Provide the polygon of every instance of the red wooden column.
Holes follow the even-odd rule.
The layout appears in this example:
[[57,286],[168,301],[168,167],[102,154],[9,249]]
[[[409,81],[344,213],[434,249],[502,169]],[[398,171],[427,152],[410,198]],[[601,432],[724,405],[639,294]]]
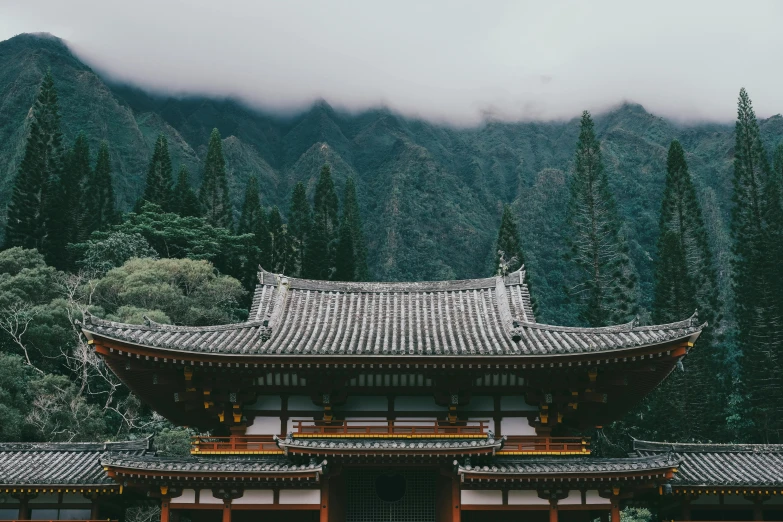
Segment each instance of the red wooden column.
[[452,522],[461,522],[461,503],[460,484],[459,479],[456,475],[452,477],[452,493],[451,497],[453,509],[452,510],[452,516],[451,518]]
[[616,494],[611,497],[611,522],[620,522],[620,507],[619,498]]
[[224,502],[222,512],[222,522],[231,522],[231,499],[226,499],[228,500],[224,500]]
[[762,505],[763,500],[761,496],[759,496],[754,499],[753,513],[754,521],[764,521]]
[[160,522],[170,522],[170,497],[165,495],[161,497],[161,511]]
[[329,480],[322,477],[321,488],[320,518],[320,522],[329,522]]
[[[550,501],[549,514],[549,522],[558,522],[558,500],[553,497]],[[612,522],[616,522],[613,519]]]

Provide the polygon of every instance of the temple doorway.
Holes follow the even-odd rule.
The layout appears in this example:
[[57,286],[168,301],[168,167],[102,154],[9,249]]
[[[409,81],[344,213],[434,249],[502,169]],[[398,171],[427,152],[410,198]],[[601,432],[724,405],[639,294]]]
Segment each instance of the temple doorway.
[[392,468],[384,470],[346,470],[345,481],[347,503],[345,504],[346,522],[436,522],[436,472],[432,470],[397,470]]

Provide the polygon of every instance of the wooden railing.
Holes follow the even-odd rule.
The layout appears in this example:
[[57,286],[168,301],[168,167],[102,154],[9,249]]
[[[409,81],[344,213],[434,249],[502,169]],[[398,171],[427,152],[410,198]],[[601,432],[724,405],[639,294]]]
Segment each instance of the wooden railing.
[[549,437],[527,436],[508,436],[506,441],[500,453],[504,454],[545,453],[555,454],[562,453],[589,453],[590,439],[581,437]]
[[[118,522],[118,520],[108,519],[84,520],[70,520],[69,518],[69,522]],[[17,520],[6,520],[0,519],[0,522],[30,522],[30,519],[24,520],[21,519]],[[36,519],[36,522],[61,522],[58,520],[40,520]]]
[[293,420],[294,436],[316,437],[321,436],[333,437],[338,436],[372,436],[441,436],[466,436],[477,437],[486,436],[490,421],[463,421],[456,424],[450,424],[446,421],[424,420],[358,420],[351,420],[333,421],[327,424],[319,421],[307,420]]
[[282,452],[275,443],[272,435],[257,435],[255,436],[241,436],[221,437],[199,436],[192,437],[191,444],[191,454],[232,453],[278,454]]

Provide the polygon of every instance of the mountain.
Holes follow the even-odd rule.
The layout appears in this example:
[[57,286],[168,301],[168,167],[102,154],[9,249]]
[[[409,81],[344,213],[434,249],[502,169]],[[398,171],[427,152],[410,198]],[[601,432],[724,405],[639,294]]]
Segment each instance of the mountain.
[[[321,100],[302,114],[288,118],[262,113],[235,101],[202,97],[179,98],[148,93],[135,87],[112,84],[75,57],[61,40],[51,36],[21,35],[0,43],[0,207],[5,207],[23,150],[28,117],[38,83],[48,67],[52,70],[58,88],[66,143],[70,143],[80,130],[86,131],[94,151],[101,139],[109,141],[118,203],[127,210],[141,193],[149,156],[157,133],[167,134],[175,168],[184,163],[191,171],[193,184],[200,184],[201,166],[211,128],[217,127],[224,139],[231,197],[238,206],[248,177],[253,173],[259,178],[264,204],[286,208],[293,184],[303,180],[312,193],[322,163],[330,162],[339,194],[348,175],[356,178],[372,274],[378,281],[483,277],[492,271],[491,252],[503,204],[512,203],[519,216],[528,263],[544,321],[572,322],[576,320],[563,298],[562,281],[566,266],[562,258],[560,234],[568,195],[568,178],[578,133],[578,114],[572,121],[507,123],[491,121],[473,128],[455,128],[406,117],[381,109],[355,114],[340,113]],[[612,187],[618,199],[647,305],[651,298],[652,266],[668,144],[675,138],[683,143],[708,221],[712,244],[717,251],[723,291],[728,292],[728,219],[730,207],[733,125],[709,124],[680,125],[648,113],[639,105],[625,104],[595,118]],[[762,133],[770,149],[783,137],[783,118],[777,116],[761,121]]]

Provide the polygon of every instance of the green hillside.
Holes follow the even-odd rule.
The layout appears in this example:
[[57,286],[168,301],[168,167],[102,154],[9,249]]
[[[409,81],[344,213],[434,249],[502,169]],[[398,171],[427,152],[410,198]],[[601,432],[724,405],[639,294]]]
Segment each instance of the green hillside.
[[[201,181],[200,165],[212,127],[220,129],[227,163],[231,198],[238,205],[250,174],[258,176],[264,203],[287,209],[290,192],[296,182],[303,180],[311,192],[322,163],[330,163],[339,194],[348,175],[356,177],[372,276],[379,280],[466,278],[486,275],[491,269],[491,250],[504,203],[512,203],[517,212],[543,321],[572,322],[576,320],[563,300],[561,284],[563,269],[561,232],[567,198],[567,179],[578,132],[578,116],[568,122],[488,123],[475,128],[458,129],[400,116],[383,109],[356,114],[340,113],[321,101],[293,119],[260,113],[233,101],[202,98],[180,99],[153,95],[131,87],[113,85],[72,55],[60,39],[22,34],[0,44],[0,204],[4,208],[23,149],[27,116],[43,73],[51,67],[59,93],[66,140],[69,144],[80,130],[86,131],[95,152],[100,139],[109,141],[119,206],[128,210],[140,193],[148,160],[157,133],[167,134],[176,171],[182,162],[191,170],[193,184]],[[626,222],[633,257],[640,275],[646,308],[651,298],[652,264],[667,151],[671,139],[680,139],[697,185],[720,267],[721,288],[728,292],[728,219],[730,204],[733,125],[704,124],[683,126],[650,114],[638,105],[627,104],[595,118],[612,186]],[[770,147],[783,138],[783,118],[776,116],[760,123],[765,140]],[[733,107],[735,98],[724,101]]]

